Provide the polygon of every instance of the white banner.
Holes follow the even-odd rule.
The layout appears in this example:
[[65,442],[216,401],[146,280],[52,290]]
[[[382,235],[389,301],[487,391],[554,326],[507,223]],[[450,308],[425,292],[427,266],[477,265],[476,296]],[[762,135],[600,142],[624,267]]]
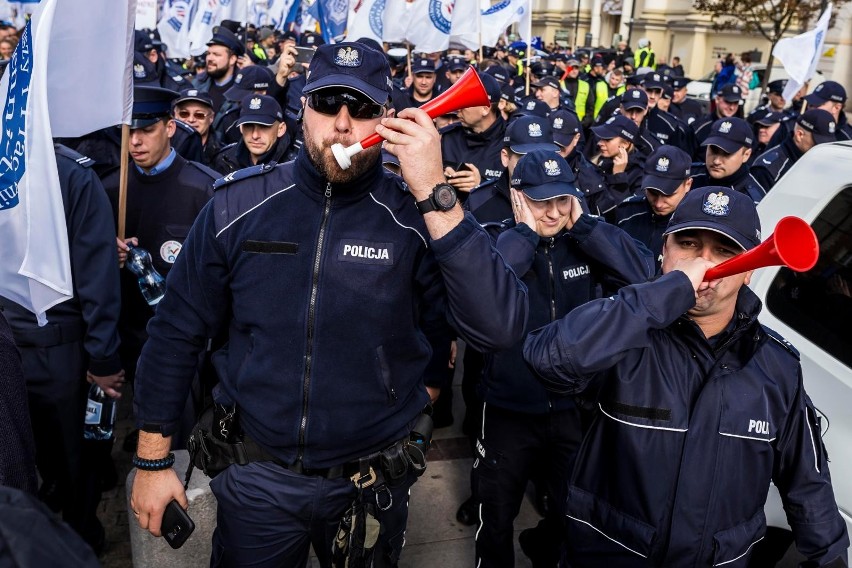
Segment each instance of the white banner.
[[772,54],[781,61],[790,78],[786,85],[782,96],[787,101],[791,101],[793,97],[800,89],[814,74],[822,53],[833,5],[829,3],[814,29],[794,37],[780,40],[776,45]]
[[[73,293],[65,216],[55,159],[52,137],[72,137],[129,120],[132,100],[130,67],[135,0],[119,3],[108,0],[45,0],[36,9],[25,29],[0,84],[3,102],[0,154],[0,241],[4,244],[3,261],[0,265],[0,294],[34,312],[40,325],[46,324],[45,312],[51,307],[72,297]],[[78,53],[112,52],[115,62],[91,58],[80,59]]]
[[[503,0],[483,12],[481,17],[482,37],[482,45],[487,46],[495,46],[500,36],[504,34],[507,27],[517,22],[521,22],[521,34],[529,34],[531,27],[531,9],[529,0]],[[523,39],[530,41],[529,35]],[[522,21],[523,17],[527,19]]]
[[136,8],[135,29],[154,29],[157,24],[157,0],[136,0]]
[[163,7],[163,15],[157,26],[162,42],[166,44],[168,57],[184,59],[190,57],[190,44],[189,31],[191,19],[198,7],[198,0],[165,0]]
[[[356,0],[351,0],[345,41],[352,41],[362,38],[371,38],[382,44],[384,22],[383,21],[386,3],[386,0]],[[393,2],[395,0],[387,0]]]
[[480,4],[479,0],[456,0],[453,10],[453,17],[450,36],[450,43],[459,43],[472,50],[478,50],[480,43],[480,35],[481,15]]
[[446,50],[449,45],[449,38],[453,16],[453,0],[414,0],[409,13],[410,17],[409,24],[406,34],[406,38],[414,47],[415,51],[422,53],[431,53]]

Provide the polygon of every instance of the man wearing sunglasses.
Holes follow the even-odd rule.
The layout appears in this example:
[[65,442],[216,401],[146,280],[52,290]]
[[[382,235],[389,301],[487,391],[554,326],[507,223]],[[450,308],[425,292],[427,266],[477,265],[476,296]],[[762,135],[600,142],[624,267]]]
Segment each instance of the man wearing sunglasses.
[[[217,181],[213,199],[199,216],[170,276],[168,292],[160,303],[137,374],[136,417],[141,429],[135,462],[138,469],[130,501],[141,527],[159,536],[163,510],[172,499],[188,507],[183,486],[171,468],[169,450],[204,340],[227,331],[229,342],[212,356],[221,378],[213,396],[232,437],[211,433],[222,445],[247,450],[241,455],[216,451],[228,465],[210,483],[219,505],[211,565],[306,566],[311,543],[322,567],[331,566],[332,545],[345,513],[355,506],[356,527],[381,525],[368,542],[349,541],[351,550],[362,549],[362,562],[396,567],[404,540],[409,489],[425,464],[412,440],[430,440],[429,417],[422,412],[438,393],[426,386],[442,380],[454,331],[446,324],[449,316],[466,341],[482,351],[506,348],[520,340],[527,314],[526,289],[492,247],[489,237],[472,217],[464,215],[443,175],[439,134],[425,111],[405,108],[397,119],[388,109],[391,87],[390,70],[384,54],[356,42],[321,45],[316,51],[304,90],[303,127],[305,144],[294,161],[274,166],[264,164],[237,171]],[[382,169],[379,144],[354,155],[349,169],[340,169],[331,148],[334,143],[350,146],[376,132],[385,139],[384,148],[399,159],[402,178]]]
[[187,124],[197,131],[201,139],[203,151],[202,163],[213,168],[214,158],[221,148],[221,143],[217,135],[211,128],[214,118],[213,102],[209,94],[193,88],[181,90],[181,96],[174,102],[173,117]]

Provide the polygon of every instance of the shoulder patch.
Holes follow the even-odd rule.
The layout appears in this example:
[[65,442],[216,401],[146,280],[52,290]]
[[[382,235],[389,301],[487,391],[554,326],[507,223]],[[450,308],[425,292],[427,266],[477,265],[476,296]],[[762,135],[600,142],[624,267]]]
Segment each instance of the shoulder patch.
[[781,346],[798,360],[800,359],[800,354],[796,348],[782,336],[773,330],[761,324],[762,328],[769,338]]
[[276,165],[275,161],[238,170],[216,180],[213,185],[214,192],[234,182],[265,174],[273,170]]
[[87,156],[83,155],[64,145],[60,144],[55,144],[54,146],[56,154],[65,157],[74,161],[80,165],[87,168],[92,167],[95,163],[95,161]]

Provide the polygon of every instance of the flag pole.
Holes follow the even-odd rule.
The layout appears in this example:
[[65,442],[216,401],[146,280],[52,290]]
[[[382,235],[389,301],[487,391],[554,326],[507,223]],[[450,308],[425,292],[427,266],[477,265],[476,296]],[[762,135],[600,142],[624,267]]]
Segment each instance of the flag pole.
[[130,128],[129,124],[122,124],[121,143],[119,189],[117,223],[117,237],[123,241],[125,237],[126,213],[127,192],[129,156],[129,136]]
[[412,83],[413,83],[413,79],[411,57],[411,47],[410,42],[406,39],[407,57],[407,73]]

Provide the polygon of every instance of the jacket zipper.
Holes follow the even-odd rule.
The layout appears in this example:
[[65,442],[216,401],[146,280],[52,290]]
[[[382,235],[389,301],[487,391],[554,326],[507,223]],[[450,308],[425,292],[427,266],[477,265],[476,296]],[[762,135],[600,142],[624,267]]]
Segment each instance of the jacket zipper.
[[317,242],[312,278],[312,284],[307,325],[307,340],[305,362],[305,372],[303,386],[302,416],[300,422],[297,463],[301,463],[304,455],[310,384],[312,364],[312,345],[314,333],[314,325],[316,314],[316,300],[318,289],[319,272],[323,249],[325,235],[331,204],[331,182],[326,184],[324,210]]
[[556,321],[556,288],[551,251],[555,245],[555,238],[551,237],[545,250],[547,261],[550,280],[551,298],[550,297],[551,313],[551,322]]

